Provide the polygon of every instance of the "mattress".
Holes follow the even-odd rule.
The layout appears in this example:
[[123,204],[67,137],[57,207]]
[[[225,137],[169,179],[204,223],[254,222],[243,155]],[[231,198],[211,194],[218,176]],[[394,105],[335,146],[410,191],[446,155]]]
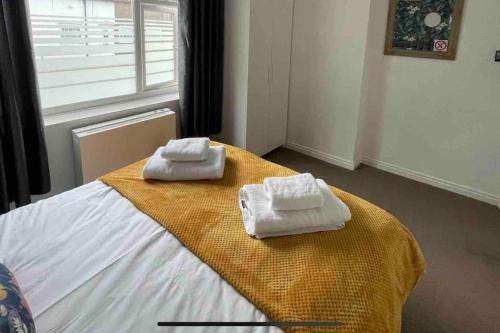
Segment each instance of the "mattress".
[[[222,279],[219,275],[179,243],[177,239],[156,222],[138,210],[118,192],[98,181],[86,185],[0,216],[0,260],[15,274],[32,310],[38,332],[117,332],[167,331],[157,327],[157,321],[267,321],[266,316]],[[277,327],[246,327],[210,328],[176,327],[169,328],[168,332],[282,332]]]

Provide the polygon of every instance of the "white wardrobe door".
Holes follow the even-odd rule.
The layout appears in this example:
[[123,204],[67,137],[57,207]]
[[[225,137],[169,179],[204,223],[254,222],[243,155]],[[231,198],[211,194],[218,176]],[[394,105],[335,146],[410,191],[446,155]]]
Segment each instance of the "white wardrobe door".
[[271,73],[268,113],[268,152],[286,143],[289,84],[291,41],[292,37],[293,0],[268,0],[272,7],[273,16],[272,23]]
[[251,0],[250,26],[249,47],[248,93],[247,126],[247,144],[246,149],[256,154],[261,155],[268,152],[268,124],[269,102],[270,98],[269,93],[270,66],[271,58],[273,9],[272,2],[268,0]]

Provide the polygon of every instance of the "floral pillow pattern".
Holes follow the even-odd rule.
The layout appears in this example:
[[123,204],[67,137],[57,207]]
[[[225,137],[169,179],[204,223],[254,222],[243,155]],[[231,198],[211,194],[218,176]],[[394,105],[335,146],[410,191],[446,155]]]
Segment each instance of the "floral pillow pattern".
[[30,309],[25,299],[13,274],[2,264],[0,264],[0,333],[34,333],[36,332]]

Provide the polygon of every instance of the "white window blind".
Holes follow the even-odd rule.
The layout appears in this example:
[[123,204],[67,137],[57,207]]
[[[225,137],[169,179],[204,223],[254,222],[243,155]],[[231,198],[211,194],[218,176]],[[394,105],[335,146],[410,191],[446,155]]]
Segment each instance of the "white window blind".
[[141,6],[144,19],[143,33],[144,39],[144,44],[145,84],[147,89],[177,81],[175,68],[176,58],[176,37],[174,33],[176,30],[177,16],[170,6],[146,5]]
[[30,0],[31,26],[42,107],[48,113],[75,109],[87,105],[98,105],[131,98],[138,98],[148,93],[160,93],[166,89],[177,85],[177,9],[175,1],[87,0]]

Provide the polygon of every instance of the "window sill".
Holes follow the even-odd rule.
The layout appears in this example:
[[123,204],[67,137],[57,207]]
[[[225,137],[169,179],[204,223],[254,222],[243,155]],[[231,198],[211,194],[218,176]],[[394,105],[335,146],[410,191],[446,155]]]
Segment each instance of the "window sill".
[[126,112],[146,112],[156,109],[168,107],[168,104],[177,102],[179,99],[179,93],[170,93],[158,96],[148,97],[110,104],[88,108],[57,114],[43,116],[44,124],[47,127],[61,124],[85,119],[115,115],[119,115]]

